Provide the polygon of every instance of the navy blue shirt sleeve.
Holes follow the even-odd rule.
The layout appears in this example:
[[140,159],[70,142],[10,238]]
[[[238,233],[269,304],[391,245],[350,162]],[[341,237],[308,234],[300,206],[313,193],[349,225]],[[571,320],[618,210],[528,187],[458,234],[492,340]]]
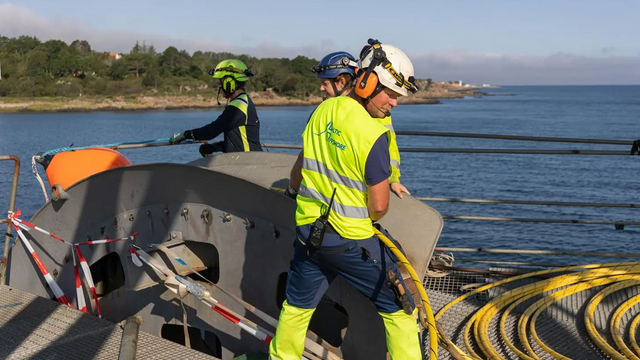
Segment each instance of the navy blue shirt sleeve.
[[191,130],[192,135],[194,140],[210,140],[225,132],[243,124],[246,119],[246,115],[241,110],[234,106],[226,106],[221,115],[214,121],[209,124],[199,128]]
[[387,133],[383,133],[377,140],[372,147],[367,158],[365,169],[365,178],[367,185],[372,186],[377,184],[389,178],[390,174],[390,157],[388,144]]

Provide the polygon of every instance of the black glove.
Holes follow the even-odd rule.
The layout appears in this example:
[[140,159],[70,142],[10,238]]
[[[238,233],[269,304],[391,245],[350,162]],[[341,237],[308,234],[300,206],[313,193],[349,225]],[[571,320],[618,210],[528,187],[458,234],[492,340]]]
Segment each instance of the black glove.
[[223,150],[223,142],[217,142],[212,144],[206,143],[208,144],[203,144],[199,147],[199,151],[202,156],[205,157],[215,152],[222,152]]
[[297,191],[294,191],[290,185],[285,189],[284,194],[287,196],[295,200],[297,199]]

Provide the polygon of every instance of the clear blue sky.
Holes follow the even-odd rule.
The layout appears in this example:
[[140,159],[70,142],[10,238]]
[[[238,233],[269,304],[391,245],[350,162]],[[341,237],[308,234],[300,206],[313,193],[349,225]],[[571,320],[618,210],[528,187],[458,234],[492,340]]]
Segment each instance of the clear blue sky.
[[[517,66],[534,67],[530,61],[560,53],[569,54],[574,57],[572,61],[582,61],[579,57],[587,57],[589,62],[608,57],[631,57],[633,62],[640,57],[640,0],[572,0],[524,0],[392,1],[372,1],[362,2],[329,0],[319,1],[264,1],[250,0],[231,2],[196,0],[171,1],[165,0],[116,0],[104,1],[56,0],[18,0],[12,6],[23,8],[53,24],[74,23],[77,28],[86,27],[104,33],[115,31],[183,41],[214,41],[229,44],[248,52],[265,45],[285,48],[315,57],[327,49],[357,52],[369,36],[394,44],[413,56],[443,52],[463,53],[472,56],[511,56],[509,63],[517,62]],[[432,68],[440,61],[446,61],[448,66],[456,66],[457,57],[443,55],[429,63]],[[461,66],[470,68],[479,67],[478,60]],[[23,21],[20,27],[29,32],[29,25]],[[256,50],[254,55],[270,54]],[[5,31],[0,23],[0,32]]]

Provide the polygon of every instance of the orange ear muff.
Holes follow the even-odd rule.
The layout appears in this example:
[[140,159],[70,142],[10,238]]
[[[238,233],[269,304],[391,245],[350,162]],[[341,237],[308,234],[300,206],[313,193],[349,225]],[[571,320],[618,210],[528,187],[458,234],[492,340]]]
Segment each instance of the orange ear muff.
[[[365,80],[366,72],[365,72],[359,76],[357,82],[356,81],[355,94],[363,98],[367,98],[371,96],[374,92],[378,85],[378,79],[377,75],[373,72],[369,73],[369,77]],[[364,87],[361,86],[364,82]]]

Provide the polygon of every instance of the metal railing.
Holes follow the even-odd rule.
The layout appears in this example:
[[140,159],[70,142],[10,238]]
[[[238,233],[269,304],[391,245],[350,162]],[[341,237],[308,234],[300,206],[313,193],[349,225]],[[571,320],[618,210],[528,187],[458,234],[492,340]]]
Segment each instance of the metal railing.
[[[399,152],[420,153],[450,153],[489,154],[501,154],[524,155],[587,155],[591,156],[596,155],[616,156],[633,155],[638,155],[638,153],[633,153],[630,151],[596,150],[581,150],[577,149],[557,150],[513,149],[479,149],[457,148],[399,148]],[[302,149],[302,145],[274,144],[264,144],[264,147],[271,149]]]
[[471,203],[484,204],[505,204],[528,205],[558,206],[575,207],[600,207],[623,208],[640,208],[640,204],[632,204],[598,203],[576,202],[541,201],[513,200],[478,199],[456,198],[446,198],[424,197],[415,197],[416,200],[424,201],[445,202]]
[[518,140],[523,141],[550,142],[577,143],[602,144],[613,145],[622,145],[633,146],[636,141],[617,140],[595,139],[566,138],[550,137],[525,136],[513,135],[485,134],[463,133],[441,132],[411,131],[395,131],[396,135],[422,136],[443,137],[473,138],[484,139]]
[[[628,146],[630,150],[532,149],[484,149],[462,148],[398,148],[401,153],[466,153],[475,154],[550,155],[621,156],[640,155],[640,140],[631,141],[623,140],[567,138],[509,135],[411,131],[396,131],[397,136],[421,136],[508,140],[523,141],[613,145]],[[510,200],[431,197],[415,197],[418,201],[449,202],[483,204],[499,204],[578,207],[631,208],[640,208],[640,204],[593,203],[583,202],[569,202],[534,200]],[[640,221],[585,220],[569,219],[522,218],[508,217],[455,215],[443,215],[443,219],[452,220],[492,221],[594,225],[614,225],[616,229],[621,230],[628,225],[640,225]],[[463,252],[480,252],[498,254],[560,255],[574,255],[604,257],[610,256],[621,257],[638,257],[638,254],[590,253],[580,253],[557,250],[526,250],[492,249],[454,248],[437,248],[436,250]],[[536,264],[525,262],[509,261],[476,260],[468,259],[469,262],[505,265],[528,265],[553,266],[548,264]],[[168,143],[152,143],[148,144],[122,145],[110,147],[114,149],[129,149],[164,146]],[[262,144],[265,150],[274,149],[283,149],[298,150],[302,149],[302,145],[278,144]],[[5,256],[7,251],[6,242],[5,247]],[[4,278],[4,265],[2,274]],[[6,235],[9,240],[11,235]],[[11,211],[14,206],[12,202]]]
[[[0,155],[0,161],[14,161],[14,167],[11,192],[9,204],[9,212],[15,212],[15,203],[17,192],[18,179],[19,177],[20,160],[17,156],[11,155]],[[7,223],[5,239],[4,243],[3,256],[0,260],[1,263],[0,268],[0,284],[5,284],[5,280],[6,273],[8,252],[10,247],[11,239],[12,226],[11,222],[7,220],[2,220],[0,223],[6,222]]]
[[[479,149],[467,148],[463,149],[449,148],[398,148],[401,153],[450,153],[489,154],[540,155],[631,156],[640,154],[640,140],[635,141],[547,137],[483,134],[440,132],[396,131],[396,135],[446,137],[527,141],[595,144],[629,146],[630,150],[584,150],[574,149],[566,150],[548,149]],[[470,248],[458,247],[436,247],[436,251],[444,252],[493,254],[498,256],[502,255],[537,256],[577,256],[601,258],[613,257],[624,258],[640,258],[640,254],[581,252],[557,250],[497,249]],[[624,208],[640,208],[640,204],[595,203],[585,202],[570,202],[535,200],[508,200],[432,197],[414,197],[421,201],[485,204],[500,204],[577,207]],[[616,230],[623,230],[626,225],[640,225],[640,221],[583,220],[573,219],[525,218],[485,216],[451,215],[442,215],[447,220],[494,221],[507,222],[545,223],[614,226]],[[481,264],[500,266],[515,266],[560,267],[568,264],[510,260],[467,258],[462,257],[454,260],[462,263]],[[302,149],[301,145],[277,144],[263,144],[266,149]],[[432,264],[432,267],[439,269],[454,269],[454,267]]]
[[[633,141],[619,140],[546,137],[509,135],[441,132],[406,131],[395,131],[396,135],[417,136],[450,137],[526,141],[597,144],[631,146],[630,150],[625,151],[609,150],[586,150],[572,149],[566,150],[548,149],[490,149],[434,148],[399,148],[399,152],[424,153],[440,153],[505,154],[522,155],[526,154],[559,155],[585,155],[627,156],[640,154],[640,140]],[[563,219],[525,218],[456,215],[443,215],[443,219],[454,220],[521,222],[549,223],[568,224],[595,225],[614,225],[616,229],[623,230],[625,226],[633,226],[640,225],[640,221],[592,220]],[[542,201],[510,200],[475,199],[432,197],[416,197],[417,200],[426,201],[452,202],[486,204],[507,204],[530,205],[590,207],[630,208],[640,208],[640,204],[583,203],[577,202]],[[302,145],[276,144],[262,144],[266,149],[302,149]]]

